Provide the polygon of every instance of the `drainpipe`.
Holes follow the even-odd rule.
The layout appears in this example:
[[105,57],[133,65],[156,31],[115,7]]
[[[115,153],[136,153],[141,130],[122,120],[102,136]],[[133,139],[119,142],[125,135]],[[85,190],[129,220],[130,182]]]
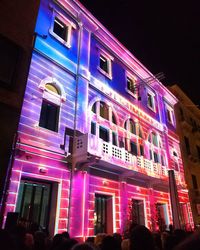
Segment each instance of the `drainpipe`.
[[71,214],[71,209],[72,201],[71,203],[72,196],[72,192],[74,173],[76,165],[76,161],[73,156],[76,150],[75,145],[75,140],[77,136],[77,129],[76,131],[77,123],[77,116],[78,98],[78,84],[79,78],[80,60],[81,45],[82,33],[82,24],[80,20],[78,20],[79,31],[78,38],[78,50],[77,61],[76,80],[76,85],[75,98],[75,102],[74,121],[73,133],[72,148],[72,153],[71,151],[72,158],[70,176],[70,182],[69,193],[69,197],[68,216],[68,222],[67,229],[70,234],[70,230],[71,218],[70,220]]

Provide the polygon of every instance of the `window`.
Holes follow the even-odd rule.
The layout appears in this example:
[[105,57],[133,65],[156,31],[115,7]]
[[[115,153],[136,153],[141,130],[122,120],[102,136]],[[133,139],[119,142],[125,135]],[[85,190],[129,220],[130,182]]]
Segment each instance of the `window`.
[[130,153],[134,155],[137,155],[137,144],[135,142],[131,141],[130,142]]
[[192,179],[193,187],[194,189],[198,189],[198,185],[197,181],[196,176],[192,174],[191,177],[192,175]]
[[43,97],[41,109],[39,122],[39,126],[50,130],[58,132],[58,127],[59,117],[61,102],[66,100],[66,94],[64,90],[62,85],[54,78],[50,77],[48,77],[41,81],[39,87],[42,91],[43,89]]
[[104,56],[100,55],[100,68],[107,73],[109,73],[109,63],[108,58],[107,60]]
[[56,17],[55,17],[54,21],[53,32],[61,38],[66,41],[68,40],[68,26],[67,26],[60,20]]
[[125,123],[124,125],[125,129],[133,134],[136,134],[136,126],[135,122],[131,119],[128,119]]
[[126,78],[126,83],[127,87],[126,88],[127,92],[135,97],[136,97],[137,93],[136,79],[132,76],[129,74]]
[[100,102],[100,116],[107,120],[109,120],[109,108],[107,104],[103,102]]
[[156,112],[155,101],[155,95],[152,91],[148,90],[147,91],[147,105],[152,111]]
[[165,166],[165,158],[162,154],[161,156],[161,162],[162,166]]
[[144,156],[144,149],[143,145],[140,145],[140,156]]
[[109,133],[107,129],[101,126],[99,128],[99,136],[103,141],[108,142],[109,142]]
[[42,105],[41,111],[40,115],[39,126],[53,131],[58,131],[58,125],[59,109],[60,107],[56,105],[45,100],[43,100]]
[[169,105],[165,103],[165,107],[166,113],[167,122],[173,125],[174,125],[174,112],[173,108]]
[[184,135],[184,139],[186,151],[189,156],[191,153],[190,148],[189,139],[185,136]]
[[116,117],[112,111],[112,123],[117,124]]
[[5,38],[0,36],[0,84],[4,87],[9,87],[13,84],[16,77],[17,70],[18,68],[21,51],[20,47],[19,47],[9,40]]
[[91,134],[96,135],[96,123],[92,122],[91,123]]
[[117,134],[114,132],[112,132],[112,144],[116,146],[117,146]]
[[198,157],[199,161],[200,159],[200,146],[196,146]]
[[71,47],[71,38],[72,28],[76,29],[76,25],[65,17],[60,14],[54,12],[53,17],[53,18],[49,32],[53,36],[59,41],[69,48]]
[[180,116],[181,121],[184,121],[184,113],[182,108],[179,108]]
[[97,69],[103,74],[110,79],[112,79],[112,62],[114,59],[111,55],[100,46],[97,44],[96,46],[99,51],[99,63]]
[[92,112],[95,113],[96,113],[97,109],[96,111],[97,108],[96,105],[97,107],[97,102],[95,102],[92,107]]
[[152,142],[154,146],[158,146],[158,141],[157,134],[153,132],[152,133]]
[[159,157],[157,152],[153,152],[154,160],[155,163],[159,163]]

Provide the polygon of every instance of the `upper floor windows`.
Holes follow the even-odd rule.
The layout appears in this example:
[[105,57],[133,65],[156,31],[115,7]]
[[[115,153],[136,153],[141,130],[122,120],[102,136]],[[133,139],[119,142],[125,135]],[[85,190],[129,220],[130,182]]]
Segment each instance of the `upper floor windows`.
[[132,75],[127,72],[126,79],[126,88],[127,92],[136,98],[137,94],[136,78],[132,76]]
[[165,108],[166,114],[167,122],[173,125],[174,125],[175,121],[174,120],[174,111],[172,107],[166,103],[165,104]]
[[[49,100],[48,99],[50,98],[43,98],[40,116],[39,122],[39,126],[53,131],[58,131],[58,127],[59,115],[60,107],[57,102],[53,102],[53,99]],[[51,94],[53,94],[60,95],[60,91],[52,84],[51,83],[47,83],[45,86],[45,89]]]
[[136,126],[135,122],[131,119],[128,119],[125,123],[124,125],[125,129],[132,133],[132,134],[136,134]]
[[99,53],[99,62],[98,67],[97,67],[100,72],[110,79],[112,79],[112,62],[114,58],[102,48],[98,45],[97,46]]
[[60,14],[54,12],[53,15],[51,26],[49,31],[51,35],[52,35],[58,40],[62,43],[69,48],[71,47],[71,40],[72,28],[76,29],[76,25],[64,16]]
[[155,97],[155,93],[154,93],[149,89],[147,89],[147,104],[148,108],[155,112],[156,112],[156,108]]
[[189,156],[191,154],[190,145],[188,137],[184,136],[184,139],[186,152]]
[[99,113],[101,117],[102,117],[107,120],[109,120],[109,106],[105,103],[101,101],[100,102],[100,113]]
[[62,86],[56,79],[50,77],[46,77],[40,84],[39,87],[43,92],[43,97],[40,115],[39,122],[39,126],[56,132],[58,131],[59,119],[61,101],[66,100],[66,95],[64,90]]
[[159,140],[158,136],[155,132],[151,132],[148,137],[148,141],[152,144],[157,147],[160,147],[161,146]]
[[104,102],[102,101],[99,101],[95,102],[92,106],[92,112],[109,121],[115,124],[117,124],[117,120],[115,115],[111,108]]

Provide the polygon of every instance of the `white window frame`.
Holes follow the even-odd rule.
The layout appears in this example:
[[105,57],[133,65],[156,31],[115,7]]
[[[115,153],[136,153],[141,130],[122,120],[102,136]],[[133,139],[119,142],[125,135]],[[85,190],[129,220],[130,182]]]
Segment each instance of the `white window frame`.
[[[174,110],[171,106],[166,103],[165,104],[165,108],[167,121],[168,123],[174,126],[175,125],[174,120]],[[170,121],[167,114],[167,112],[168,112],[169,112],[170,117]]]
[[[71,21],[64,16],[60,13],[59,13],[55,10],[54,9],[52,17],[51,26],[49,30],[49,33],[54,37],[60,42],[66,46],[66,47],[71,48],[71,40],[72,32],[72,28],[75,29],[76,29],[76,25]],[[64,22],[64,26],[65,24],[67,28],[67,38],[66,40],[61,38],[61,37],[56,34],[53,30],[54,30],[54,26],[55,18],[59,19],[63,24]]]
[[[156,94],[154,92],[147,88],[147,107],[153,111],[154,112],[156,112],[156,105],[155,103],[156,99],[155,101]],[[152,99],[152,103],[153,107],[150,106],[148,102],[148,95],[150,95]]]
[[[137,78],[130,73],[128,72],[126,72],[126,88],[125,88],[128,93],[135,98],[139,97],[138,96],[137,85]],[[130,79],[133,83],[136,89],[135,93],[134,93],[130,90],[128,88],[127,83],[127,79]]]
[[[114,57],[113,57],[109,54],[103,49],[100,46],[96,45],[97,49],[98,47],[99,53],[99,63],[97,67],[98,70],[104,75],[111,80],[112,78],[112,62],[114,59]],[[107,60],[108,68],[108,72],[104,71],[100,66],[100,58],[101,56]]]

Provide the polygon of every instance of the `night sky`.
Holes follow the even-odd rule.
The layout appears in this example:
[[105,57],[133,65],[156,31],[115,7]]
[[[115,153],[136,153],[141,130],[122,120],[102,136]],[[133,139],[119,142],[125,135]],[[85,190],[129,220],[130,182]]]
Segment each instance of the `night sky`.
[[107,29],[126,47],[154,74],[163,72],[166,78],[161,81],[165,86],[178,84],[183,90],[192,100],[196,105],[200,105],[200,16],[200,1],[183,1],[175,0],[171,1],[157,0],[152,1],[144,0],[79,0]]

